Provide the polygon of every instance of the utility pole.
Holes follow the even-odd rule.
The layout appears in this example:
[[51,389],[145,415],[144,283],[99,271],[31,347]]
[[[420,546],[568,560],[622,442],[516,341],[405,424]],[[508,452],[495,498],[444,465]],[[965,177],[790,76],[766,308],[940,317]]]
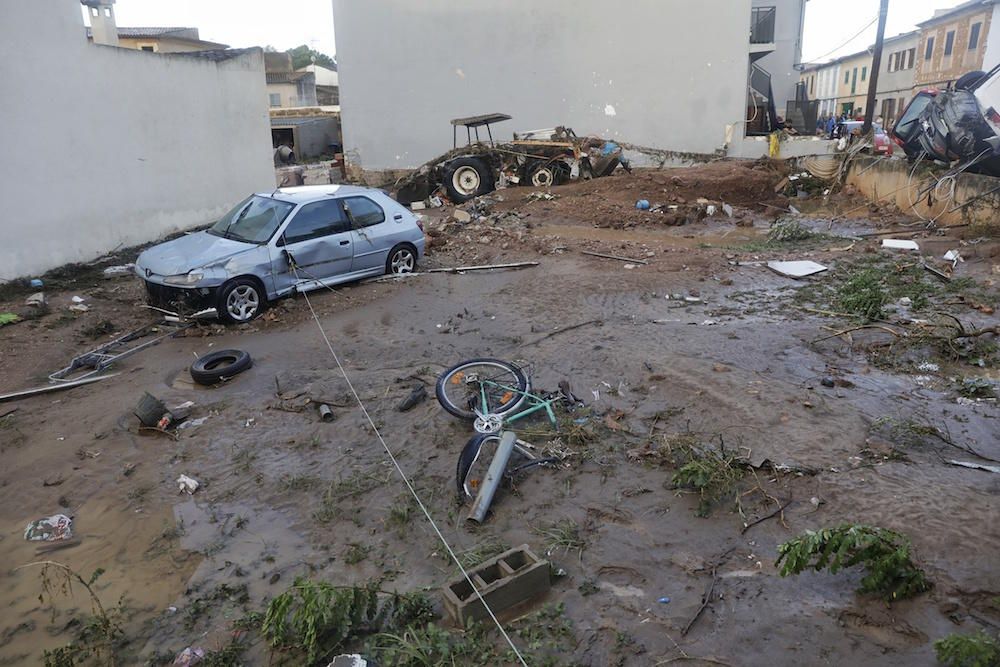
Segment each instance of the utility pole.
[[889,0],[880,0],[880,6],[876,41],[873,56],[872,67],[869,78],[869,85],[867,98],[865,119],[861,132],[863,136],[868,134],[872,129],[876,100],[877,86],[882,56],[884,36]]

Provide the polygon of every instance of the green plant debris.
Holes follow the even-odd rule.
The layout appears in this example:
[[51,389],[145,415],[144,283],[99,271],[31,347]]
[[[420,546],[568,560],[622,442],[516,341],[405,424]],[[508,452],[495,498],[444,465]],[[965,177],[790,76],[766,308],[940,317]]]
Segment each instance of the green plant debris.
[[872,321],[880,319],[884,316],[884,309],[889,300],[889,295],[882,282],[882,276],[876,269],[868,268],[857,272],[838,288],[836,305],[839,310],[858,316],[867,321]]
[[346,550],[344,554],[344,562],[349,565],[354,565],[366,560],[372,549],[371,546],[358,543],[351,543]]
[[458,559],[462,566],[467,569],[472,568],[501,553],[508,550],[510,548],[508,544],[502,540],[494,536],[489,536],[467,549],[456,553]]
[[[292,587],[272,600],[268,606],[260,626],[262,635],[275,650],[290,654],[292,658],[305,656],[293,664],[316,664],[345,645],[377,633],[374,650],[382,651],[380,637],[413,637],[418,642],[432,635],[438,637],[431,622],[435,618],[432,600],[423,592],[385,593],[379,590],[377,581],[361,586],[335,586],[327,582],[315,581],[300,577],[296,579]],[[385,639],[390,660],[381,655],[377,656],[381,665],[417,665],[442,663],[397,661],[395,657],[409,655],[408,644]]]
[[802,573],[807,567],[817,571],[827,569],[834,574],[845,568],[861,565],[866,570],[858,592],[879,595],[888,601],[912,597],[931,588],[924,572],[911,561],[910,543],[903,535],[887,529],[860,524],[843,524],[836,527],[807,532],[779,546],[776,566],[781,565],[780,576]]
[[582,535],[581,527],[576,521],[566,518],[534,528],[535,532],[545,539],[546,552],[550,554],[557,551],[561,551],[565,553],[576,552],[582,559],[582,551],[586,546],[586,542]]
[[66,597],[72,597],[74,585],[81,585],[86,591],[90,599],[92,615],[75,618],[70,624],[76,628],[76,637],[68,644],[56,649],[43,651],[42,659],[46,667],[67,667],[89,663],[114,666],[122,664],[122,651],[126,643],[124,629],[125,607],[122,599],[109,610],[105,608],[93,587],[105,570],[98,568],[86,579],[68,566],[54,561],[42,561],[17,568],[41,566],[40,577],[42,589],[38,599],[44,604],[47,597],[53,623],[56,617],[54,601],[57,594]]
[[370,631],[378,613],[378,598],[376,585],[356,587],[337,587],[327,583],[297,577],[293,586],[273,599],[267,607],[261,631],[273,649],[305,655],[307,663],[314,664],[351,639]]
[[357,471],[345,478],[331,482],[323,495],[319,508],[314,514],[314,518],[321,523],[328,523],[344,517],[343,501],[362,495],[386,483],[388,476],[382,477],[361,471]]
[[711,450],[699,451],[693,448],[687,452],[688,460],[679,467],[673,476],[672,481],[677,487],[694,489],[698,492],[700,499],[696,515],[703,517],[709,516],[715,505],[728,499],[735,500],[739,490],[739,484],[748,471],[749,465],[745,458],[734,454],[728,454]]
[[772,243],[781,243],[806,240],[814,236],[814,232],[796,220],[784,218],[773,223],[768,232],[768,241]]
[[969,398],[993,398],[997,397],[997,389],[993,382],[986,378],[978,377],[971,377],[967,378],[963,378],[958,384],[957,390],[960,395]]
[[0,313],[0,326],[11,324],[18,322],[21,318],[17,314],[8,312],[3,312],[5,313]]
[[371,650],[382,664],[398,667],[430,667],[460,665],[497,665],[497,651],[487,632],[487,628],[480,624],[474,624],[461,633],[452,633],[433,623],[422,626],[409,626],[397,632],[384,632],[375,637]]
[[966,635],[952,634],[934,642],[934,647],[938,661],[947,667],[997,667],[1000,663],[1000,641],[981,630],[977,635]]

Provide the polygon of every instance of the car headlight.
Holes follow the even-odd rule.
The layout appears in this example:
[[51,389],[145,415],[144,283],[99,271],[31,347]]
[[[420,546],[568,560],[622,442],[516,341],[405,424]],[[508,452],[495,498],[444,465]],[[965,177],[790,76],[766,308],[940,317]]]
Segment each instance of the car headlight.
[[164,278],[164,283],[175,285],[192,285],[200,281],[204,276],[203,272],[199,271],[192,271],[186,274],[170,276]]

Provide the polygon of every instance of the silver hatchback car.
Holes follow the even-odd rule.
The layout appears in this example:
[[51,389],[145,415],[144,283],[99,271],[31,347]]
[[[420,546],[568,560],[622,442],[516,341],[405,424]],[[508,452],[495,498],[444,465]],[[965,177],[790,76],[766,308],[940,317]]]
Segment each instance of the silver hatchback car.
[[145,282],[151,305],[183,314],[215,309],[219,317],[229,322],[246,322],[257,316],[269,301],[291,294],[388,273],[406,273],[414,271],[424,252],[425,240],[418,218],[382,191],[354,186],[324,185],[282,188],[254,194],[235,207],[211,227],[152,247],[141,253],[136,262],[136,272]]

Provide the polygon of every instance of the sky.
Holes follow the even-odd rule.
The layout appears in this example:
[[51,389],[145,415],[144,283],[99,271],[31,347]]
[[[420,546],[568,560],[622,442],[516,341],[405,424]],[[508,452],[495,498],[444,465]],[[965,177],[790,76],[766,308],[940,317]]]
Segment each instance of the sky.
[[[115,7],[118,24],[122,26],[175,26],[198,27],[202,38],[228,44],[233,47],[270,46],[283,50],[303,44],[333,56],[336,50],[334,37],[331,0],[118,0]],[[808,0],[803,49],[803,62],[824,61],[863,50],[874,43],[879,0]],[[916,23],[930,17],[936,9],[953,7],[964,0],[890,0],[886,36],[892,36],[914,29]]]
[[117,0],[115,7],[117,25],[126,27],[149,26],[166,26],[197,27],[202,39],[224,43],[236,48],[273,45],[279,51],[305,44],[332,57],[335,53],[335,47],[331,0]]
[[[877,20],[879,9],[879,0],[808,0],[803,39],[803,62],[824,62],[842,56],[859,52],[874,44],[877,30]],[[954,7],[965,0],[890,0],[885,33],[887,38],[916,29],[916,24],[931,17],[935,10]],[[870,27],[861,30],[870,23]],[[850,38],[860,32],[856,38]]]

